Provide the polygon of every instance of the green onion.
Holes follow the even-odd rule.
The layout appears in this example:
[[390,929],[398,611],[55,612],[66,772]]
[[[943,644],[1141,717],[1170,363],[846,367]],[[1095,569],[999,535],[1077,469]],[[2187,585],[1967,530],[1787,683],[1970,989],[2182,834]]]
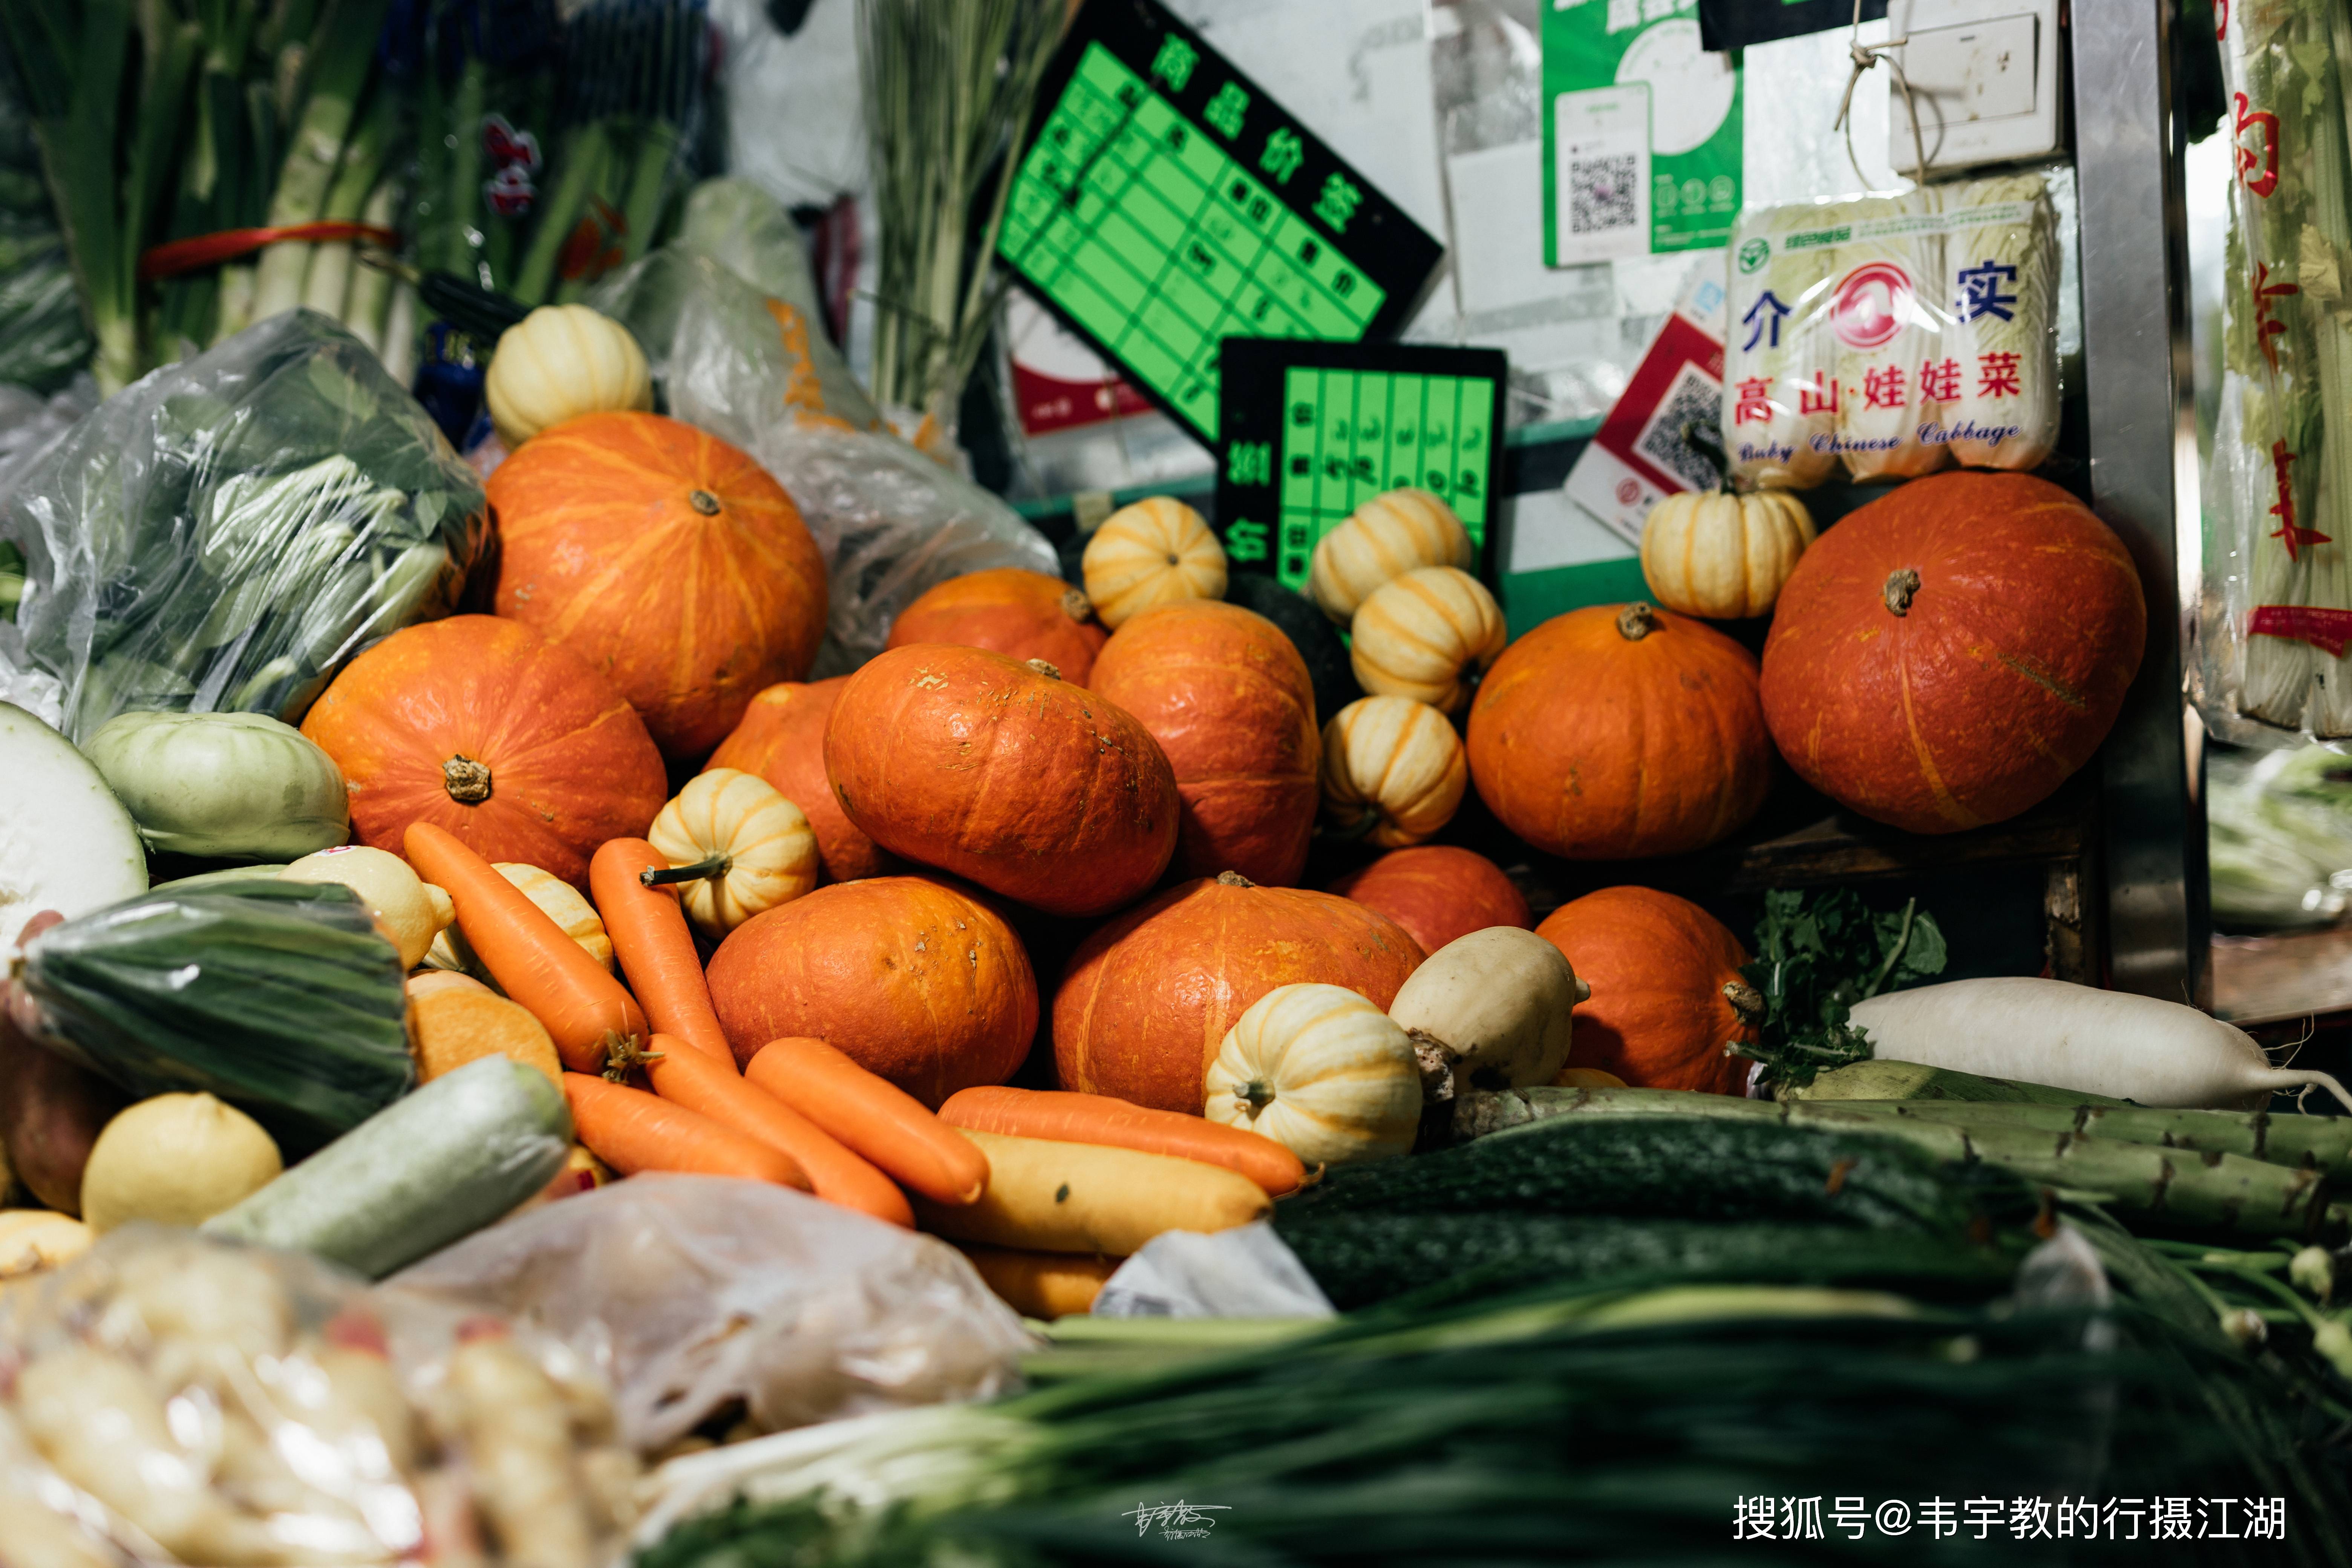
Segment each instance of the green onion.
[[[339,0],[320,26],[320,37],[306,68],[311,84],[268,210],[268,225],[278,226],[319,221],[324,215],[333,181],[366,84],[388,0]],[[257,321],[300,305],[312,247],[308,242],[284,241],[267,247],[260,258],[252,316]]]

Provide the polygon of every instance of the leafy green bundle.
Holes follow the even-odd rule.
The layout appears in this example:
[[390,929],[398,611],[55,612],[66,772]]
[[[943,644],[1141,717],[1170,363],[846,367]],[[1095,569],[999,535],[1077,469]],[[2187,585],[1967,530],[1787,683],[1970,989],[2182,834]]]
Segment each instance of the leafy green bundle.
[[1948,960],[1946,942],[1933,917],[1909,901],[1900,911],[1874,912],[1856,892],[1839,888],[1809,896],[1796,890],[1775,890],[1765,894],[1765,915],[1756,930],[1758,957],[1742,970],[1761,1005],[1760,1042],[1739,1050],[1763,1062],[1766,1084],[1803,1086],[1818,1072],[1871,1057],[1867,1035],[1849,1021],[1853,1005],[1883,992],[1912,984],[1942,973]]
[[487,533],[481,483],[370,351],[325,316],[288,312],[100,405],[36,461],[0,510],[0,537],[24,552],[27,582],[16,617],[26,655],[65,686],[64,731],[79,740],[118,712],[136,709],[261,711],[296,721],[337,668],[363,644],[414,621],[446,613]]

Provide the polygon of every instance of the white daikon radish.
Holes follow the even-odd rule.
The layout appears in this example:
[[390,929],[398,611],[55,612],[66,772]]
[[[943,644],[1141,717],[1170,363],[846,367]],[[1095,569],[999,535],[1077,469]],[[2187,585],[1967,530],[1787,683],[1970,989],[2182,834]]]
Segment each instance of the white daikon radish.
[[2261,1047],[2245,1032],[2191,1007],[2156,998],[2040,978],[1983,978],[1908,989],[1867,999],[1852,1008],[1852,1021],[1868,1033],[1875,1057],[2137,1101],[2149,1107],[2256,1110],[2267,1105],[2273,1091],[2317,1085],[2352,1108],[2352,1095],[2326,1072],[2273,1068]]

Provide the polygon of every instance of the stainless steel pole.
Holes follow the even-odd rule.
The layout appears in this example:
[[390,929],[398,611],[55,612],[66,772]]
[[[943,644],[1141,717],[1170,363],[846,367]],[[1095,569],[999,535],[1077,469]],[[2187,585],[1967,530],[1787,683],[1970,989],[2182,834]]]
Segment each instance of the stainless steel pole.
[[[2184,694],[2201,564],[2182,162],[2186,140],[2174,110],[2170,29],[2180,24],[2175,7],[2162,0],[2074,0],[2071,36],[2091,476],[2095,509],[2120,533],[2138,563],[2149,605],[2149,643],[2137,679],[2105,752],[2104,800],[2110,981],[2116,988],[2210,1005],[2210,928],[2200,729]],[[2182,39],[2186,47],[2213,47],[2210,39]]]

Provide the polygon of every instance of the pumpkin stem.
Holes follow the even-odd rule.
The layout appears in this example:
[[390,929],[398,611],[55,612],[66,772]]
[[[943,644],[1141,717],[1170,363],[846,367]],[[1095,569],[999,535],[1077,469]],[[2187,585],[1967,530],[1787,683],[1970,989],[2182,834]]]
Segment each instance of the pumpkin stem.
[[1684,445],[1699,455],[1716,473],[1720,492],[1733,493],[1727,451],[1719,427],[1714,421],[1696,420],[1685,422],[1678,432]]
[[1027,668],[1039,674],[1052,679],[1058,680],[1063,679],[1058,668],[1046,660],[1036,658],[1032,658],[1025,661]]
[[698,488],[690,491],[688,499],[690,506],[702,516],[715,516],[720,511],[720,504],[717,498],[708,491]]
[[488,764],[456,753],[442,764],[446,793],[459,804],[475,805],[488,799],[492,794],[492,773]]
[[625,1082],[631,1071],[665,1059],[666,1053],[648,1051],[635,1035],[624,1036],[614,1031],[607,1031],[600,1042],[604,1060],[602,1075],[607,1080],[617,1084]]
[[1377,807],[1368,805],[1362,815],[1353,822],[1344,826],[1318,828],[1318,832],[1326,838],[1339,841],[1351,841],[1360,839],[1370,834],[1381,820]]
[[1250,1107],[1250,1114],[1254,1117],[1274,1102],[1276,1097],[1275,1089],[1262,1080],[1254,1079],[1243,1084],[1237,1084],[1233,1090],[1235,1098]]
[[1413,1047],[1420,1075],[1424,1104],[1435,1104],[1450,1101],[1455,1095],[1454,1066],[1458,1056],[1448,1045],[1429,1032],[1414,1026],[1405,1032]]
[[1884,589],[1884,601],[1888,611],[1897,616],[1906,616],[1914,595],[1921,585],[1921,576],[1916,569],[1903,568],[1890,574]]
[[1082,589],[1073,586],[1066,591],[1060,601],[1060,606],[1064,614],[1075,622],[1085,622],[1093,618],[1095,611],[1091,599]]
[[1242,888],[1251,888],[1256,886],[1253,881],[1238,873],[1231,870],[1221,872],[1216,879],[1221,886]]
[[1746,1026],[1753,1026],[1761,1022],[1766,1011],[1765,997],[1757,988],[1737,982],[1727,982],[1721,988],[1721,993]]
[[1658,627],[1657,612],[1647,603],[1637,602],[1625,605],[1617,617],[1616,626],[1622,637],[1630,641],[1640,641]]
[[666,868],[649,866],[640,872],[640,883],[647,888],[722,878],[731,869],[732,856],[723,854],[703,861]]

